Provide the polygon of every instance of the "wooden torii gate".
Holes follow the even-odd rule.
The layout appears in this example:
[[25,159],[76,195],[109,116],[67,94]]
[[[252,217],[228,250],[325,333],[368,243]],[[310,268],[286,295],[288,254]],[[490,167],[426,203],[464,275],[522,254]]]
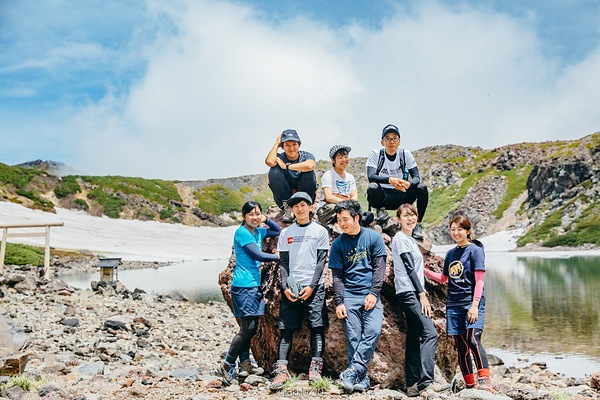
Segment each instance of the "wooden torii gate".
[[[0,224],[0,228],[2,229],[2,241],[0,249],[0,273],[4,273],[4,263],[6,252],[6,242],[8,237],[38,237],[45,236],[44,270],[44,277],[46,280],[49,276],[50,270],[49,266],[50,258],[50,227],[59,227],[64,225],[64,223],[46,223],[44,224]],[[9,234],[8,231],[9,228],[45,228],[45,232],[15,233]]]

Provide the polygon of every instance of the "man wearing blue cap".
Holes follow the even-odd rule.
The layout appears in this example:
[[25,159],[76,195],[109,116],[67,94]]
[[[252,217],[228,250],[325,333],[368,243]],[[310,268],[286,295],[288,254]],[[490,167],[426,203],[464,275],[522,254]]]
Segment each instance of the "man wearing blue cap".
[[[314,171],[316,166],[315,157],[310,153],[299,149],[301,145],[301,141],[296,130],[288,129],[282,132],[277,138],[272,148],[268,154],[265,160],[266,165],[270,167],[268,175],[269,186],[273,194],[274,200],[284,213],[282,219],[283,222],[290,223],[294,220],[287,204],[287,200],[296,192],[304,192],[309,194],[312,202],[314,202],[317,188],[317,182],[316,175]],[[278,152],[279,147],[283,149],[283,153]]]
[[369,184],[367,192],[367,199],[370,205],[377,209],[377,219],[380,224],[384,223],[389,217],[387,210],[395,210],[402,204],[412,204],[417,200],[418,220],[412,234],[413,238],[420,240],[424,238],[421,222],[427,208],[429,195],[427,187],[421,181],[416,161],[410,151],[400,148],[400,131],[395,125],[389,124],[382,129],[381,142],[383,148],[374,150],[370,153],[366,163]]
[[312,221],[313,202],[310,196],[304,192],[297,192],[289,198],[288,203],[294,213],[295,222],[280,232],[277,248],[280,256],[280,268],[282,297],[280,301],[279,326],[281,334],[278,349],[278,359],[274,367],[274,378],[269,388],[274,391],[282,389],[286,381],[290,379],[287,357],[292,346],[293,333],[301,328],[303,319],[306,319],[311,338],[311,362],[308,373],[310,381],[320,379],[323,363],[322,356],[324,348],[324,328],[327,324],[327,315],[323,272],[329,248],[329,236],[327,230],[319,224]]

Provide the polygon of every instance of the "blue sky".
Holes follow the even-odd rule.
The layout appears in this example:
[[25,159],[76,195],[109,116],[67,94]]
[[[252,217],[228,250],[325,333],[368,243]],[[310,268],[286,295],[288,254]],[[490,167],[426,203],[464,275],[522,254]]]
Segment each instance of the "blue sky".
[[600,0],[492,1],[311,0],[141,1],[0,0],[0,163],[14,164],[40,158],[62,161],[86,174],[139,176],[170,179],[205,179],[266,172],[264,159],[278,133],[287,128],[297,128],[306,150],[323,160],[333,143],[352,146],[352,156],[364,156],[379,145],[379,132],[384,125],[395,122],[401,129],[403,147],[413,150],[433,145],[452,144],[490,148],[512,143],[578,138],[599,131],[600,55]]

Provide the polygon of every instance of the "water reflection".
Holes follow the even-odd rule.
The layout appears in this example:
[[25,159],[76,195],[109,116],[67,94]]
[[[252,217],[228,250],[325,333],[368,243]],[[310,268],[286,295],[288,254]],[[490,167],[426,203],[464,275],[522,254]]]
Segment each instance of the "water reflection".
[[[149,293],[153,292],[162,293],[177,289],[182,291],[189,297],[191,302],[224,301],[220,289],[217,283],[218,275],[227,265],[228,259],[197,261],[185,262],[155,269],[121,270],[118,275],[119,281],[131,290],[138,288],[142,289]],[[90,288],[90,281],[99,279],[99,273],[92,274],[66,275],[59,277],[68,284],[80,288]]]
[[[513,253],[500,253],[488,252],[487,257],[486,288],[486,322],[484,341],[487,348],[510,358],[512,354],[534,354],[538,357],[547,357],[544,361],[553,360],[558,354],[570,367],[557,366],[559,372],[575,377],[600,370],[600,257],[589,257],[583,256],[564,258],[527,257]],[[227,265],[227,260],[187,262],[157,269],[119,271],[119,280],[131,290],[138,287],[150,292],[162,293],[175,289],[183,290],[193,302],[223,301],[217,281],[218,275]],[[61,276],[65,282],[76,287],[89,288],[90,281],[98,279],[99,273],[76,276]]]
[[505,347],[527,353],[549,352],[554,353],[578,353],[600,358],[600,257],[541,258],[537,257],[525,257],[508,253],[489,253],[487,257],[486,288],[487,303],[485,341],[491,347]]

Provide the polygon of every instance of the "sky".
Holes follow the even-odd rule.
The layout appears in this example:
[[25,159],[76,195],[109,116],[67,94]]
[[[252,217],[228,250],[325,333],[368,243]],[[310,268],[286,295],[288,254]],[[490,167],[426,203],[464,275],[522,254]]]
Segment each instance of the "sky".
[[577,139],[600,130],[600,0],[474,0],[470,1],[420,0],[183,0],[175,2],[154,1],[0,0],[0,162],[11,165],[38,159],[63,162],[84,174],[136,176],[181,180],[220,178],[267,172],[264,160],[281,130],[297,129],[304,149],[324,160],[334,143],[352,146],[351,157],[364,157],[380,145],[381,128],[391,122],[400,128],[403,147],[410,150],[445,144],[493,148],[511,143]]

